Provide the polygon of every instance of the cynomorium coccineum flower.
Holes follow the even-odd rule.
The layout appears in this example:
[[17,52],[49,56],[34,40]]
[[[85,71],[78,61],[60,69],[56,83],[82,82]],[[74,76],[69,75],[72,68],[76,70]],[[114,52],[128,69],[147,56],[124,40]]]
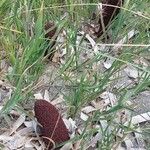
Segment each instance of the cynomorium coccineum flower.
[[[120,10],[119,6],[120,7],[123,5],[124,1],[125,0],[102,0],[102,4],[105,4],[103,5],[102,6],[102,10],[99,21],[98,24],[99,22],[99,28],[98,32],[96,32],[97,37],[100,37],[104,32],[105,31],[106,31],[109,25],[110,23],[111,25],[111,21],[117,16],[120,11]],[[112,5],[114,6],[109,6]]]

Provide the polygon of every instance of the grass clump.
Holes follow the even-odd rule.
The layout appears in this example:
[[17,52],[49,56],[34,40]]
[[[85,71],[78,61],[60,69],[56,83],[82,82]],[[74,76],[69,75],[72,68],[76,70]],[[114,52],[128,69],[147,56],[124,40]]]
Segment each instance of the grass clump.
[[[95,40],[100,50],[103,44],[106,50],[94,53],[89,59],[81,60],[82,53],[86,51],[88,55],[92,52],[89,49],[95,50],[90,47],[88,41],[85,45],[85,35],[78,39],[79,30],[84,22],[89,22],[90,19],[98,1],[77,1],[75,2],[71,0],[62,1],[58,0],[32,1],[28,0],[11,2],[8,0],[3,0],[0,4],[0,12],[1,20],[0,25],[1,37],[0,39],[1,51],[5,51],[7,63],[9,62],[11,68],[5,77],[13,88],[12,97],[7,101],[2,110],[3,114],[9,113],[12,108],[28,99],[33,98],[33,94],[39,79],[43,72],[46,65],[44,55],[48,46],[45,37],[44,25],[48,21],[54,21],[60,29],[58,36],[62,33],[62,29],[66,31],[65,41],[59,49],[66,49],[65,62],[66,63],[60,64],[58,76],[70,87],[69,93],[63,93],[67,108],[68,116],[74,119],[77,119],[83,108],[91,104],[98,96],[107,91],[116,95],[116,102],[108,108],[101,110],[96,110],[83,124],[83,133],[73,139],[74,143],[80,140],[81,144],[81,149],[87,149],[86,144],[94,135],[99,134],[100,139],[97,143],[97,147],[100,149],[117,149],[120,143],[122,143],[129,133],[136,131],[137,127],[131,124],[132,108],[128,103],[137,95],[146,90],[149,90],[150,82],[150,74],[149,65],[139,62],[138,60],[143,60],[149,61],[149,19],[147,5],[149,4],[148,0],[143,2],[134,0],[126,1],[119,16],[114,20],[108,30],[108,34],[111,35],[109,40],[101,45],[103,37]],[[123,77],[118,76],[127,66],[131,66],[138,70],[138,77],[130,85],[118,87],[114,85]],[[128,120],[128,124],[126,125],[117,118],[119,113],[130,111],[131,115]],[[109,58],[112,62],[111,66],[107,69],[101,66]],[[117,42],[123,39],[124,41],[120,47],[115,43],[119,43]],[[134,35],[131,39],[130,37],[131,30]],[[54,48],[59,47],[59,41]],[[122,137],[117,136],[122,131]],[[93,128],[96,124],[99,128]],[[142,12],[142,16],[139,12],[138,11]]]

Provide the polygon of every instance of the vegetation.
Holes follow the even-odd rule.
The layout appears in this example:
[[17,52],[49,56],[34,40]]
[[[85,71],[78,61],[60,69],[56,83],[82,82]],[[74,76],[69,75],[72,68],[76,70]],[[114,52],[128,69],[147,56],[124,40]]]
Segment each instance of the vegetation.
[[[105,91],[113,92],[117,97],[117,102],[110,109],[102,111],[95,111],[89,119],[83,123],[84,127],[84,130],[80,136],[76,136],[73,140],[75,142],[80,139],[84,149],[87,141],[95,134],[99,131],[102,136],[100,141],[97,146],[103,150],[107,149],[109,150],[113,147],[115,149],[123,141],[127,134],[137,130],[137,126],[133,127],[130,123],[126,126],[115,120],[118,114],[123,110],[128,110],[132,113],[134,111],[128,102],[141,92],[146,90],[150,90],[150,68],[137,60],[145,59],[149,61],[150,53],[149,49],[150,35],[150,23],[149,0],[126,0],[121,12],[108,29],[108,33],[110,34],[110,40],[102,44],[103,36],[96,40],[98,47],[104,44],[106,49],[110,48],[110,51],[101,51],[91,56],[92,57],[85,61],[81,61],[81,54],[88,49],[84,45],[84,35],[79,42],[78,35],[82,24],[89,23],[93,12],[95,12],[97,6],[98,0],[75,0],[77,1],[69,0],[62,1],[60,0],[17,0],[13,1],[7,0],[2,0],[0,3],[0,52],[5,51],[5,58],[12,69],[4,73],[2,69],[0,71],[4,78],[13,88],[12,96],[7,101],[4,106],[1,113],[4,115],[8,114],[12,108],[16,107],[17,110],[21,106],[17,104],[33,98],[33,94],[39,81],[39,78],[44,71],[47,63],[44,55],[48,46],[44,36],[45,35],[44,26],[47,21],[54,21],[58,29],[58,37],[64,28],[66,32],[66,39],[61,48],[66,49],[65,62],[59,65],[58,70],[58,76],[54,79],[61,78],[64,83],[70,87],[69,93],[63,93],[67,108],[68,117],[75,119],[77,119],[83,107],[87,105]],[[124,69],[128,65],[134,67],[139,73],[136,83],[131,86],[127,85],[118,88],[113,86],[121,79],[118,75],[120,71]],[[125,40],[122,47],[118,49],[113,49],[114,46],[122,39],[131,31],[137,33],[130,39]],[[94,69],[95,66],[103,63],[107,58],[114,62],[109,69]],[[106,126],[89,130],[89,127],[92,123],[97,124],[102,121],[107,122]],[[123,132],[123,137],[117,139],[115,143],[114,140],[121,129]],[[56,40],[56,45],[48,51],[51,54],[60,43]],[[143,130],[143,134],[148,134],[147,130]],[[4,59],[1,54],[0,60]]]

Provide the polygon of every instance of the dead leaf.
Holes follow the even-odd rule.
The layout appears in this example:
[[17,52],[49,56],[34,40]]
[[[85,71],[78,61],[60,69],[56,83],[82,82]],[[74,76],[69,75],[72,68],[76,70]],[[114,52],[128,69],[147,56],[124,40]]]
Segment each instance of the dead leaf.
[[80,117],[83,121],[87,121],[89,117],[89,116],[82,112],[80,113]]
[[104,101],[104,104],[102,105],[107,106],[110,104],[112,105],[110,106],[113,106],[117,100],[116,95],[113,94],[113,93],[107,91],[103,92],[100,96]]
[[94,111],[96,111],[96,109],[92,106],[87,106],[81,109],[83,110],[80,110],[84,113],[88,114]]
[[96,145],[99,140],[100,142],[100,140],[102,137],[100,133],[97,133],[91,140],[88,144],[89,145],[85,148],[87,149],[91,147],[93,147],[93,149]]
[[72,143],[67,143],[59,150],[71,150],[72,148]]
[[17,134],[19,134],[21,136],[26,136],[33,132],[34,131],[32,127],[28,128],[26,127],[22,129],[21,128],[18,132],[17,130]]
[[26,118],[25,114],[24,114],[20,115],[20,116],[13,125],[11,130],[10,134],[11,136],[13,132],[14,133],[25,121],[25,116]]
[[127,66],[124,70],[128,76],[129,77],[134,79],[138,78],[139,74],[138,70],[132,66]]
[[38,94],[34,94],[35,99],[39,100],[37,99],[43,99],[43,97],[41,93],[36,93]]
[[50,99],[48,90],[45,90],[44,95],[44,100],[46,100],[50,102]]
[[57,105],[63,102],[64,102],[64,100],[63,95],[58,95],[60,96],[52,101],[51,102],[52,105]]
[[150,112],[146,112],[148,113],[145,113],[135,116],[132,117],[132,124],[138,124],[143,122],[150,121]]
[[67,119],[63,118],[63,120],[68,130],[71,135],[71,137],[74,137],[75,133],[76,128],[77,130],[76,122],[71,118]]
[[106,58],[108,59],[104,62],[103,63],[104,67],[107,69],[111,68],[112,64],[113,64],[114,60]]
[[113,47],[112,51],[118,51],[118,49],[119,49],[123,46],[121,45],[125,43],[134,36],[139,33],[139,32],[135,30],[132,30],[122,39]]

